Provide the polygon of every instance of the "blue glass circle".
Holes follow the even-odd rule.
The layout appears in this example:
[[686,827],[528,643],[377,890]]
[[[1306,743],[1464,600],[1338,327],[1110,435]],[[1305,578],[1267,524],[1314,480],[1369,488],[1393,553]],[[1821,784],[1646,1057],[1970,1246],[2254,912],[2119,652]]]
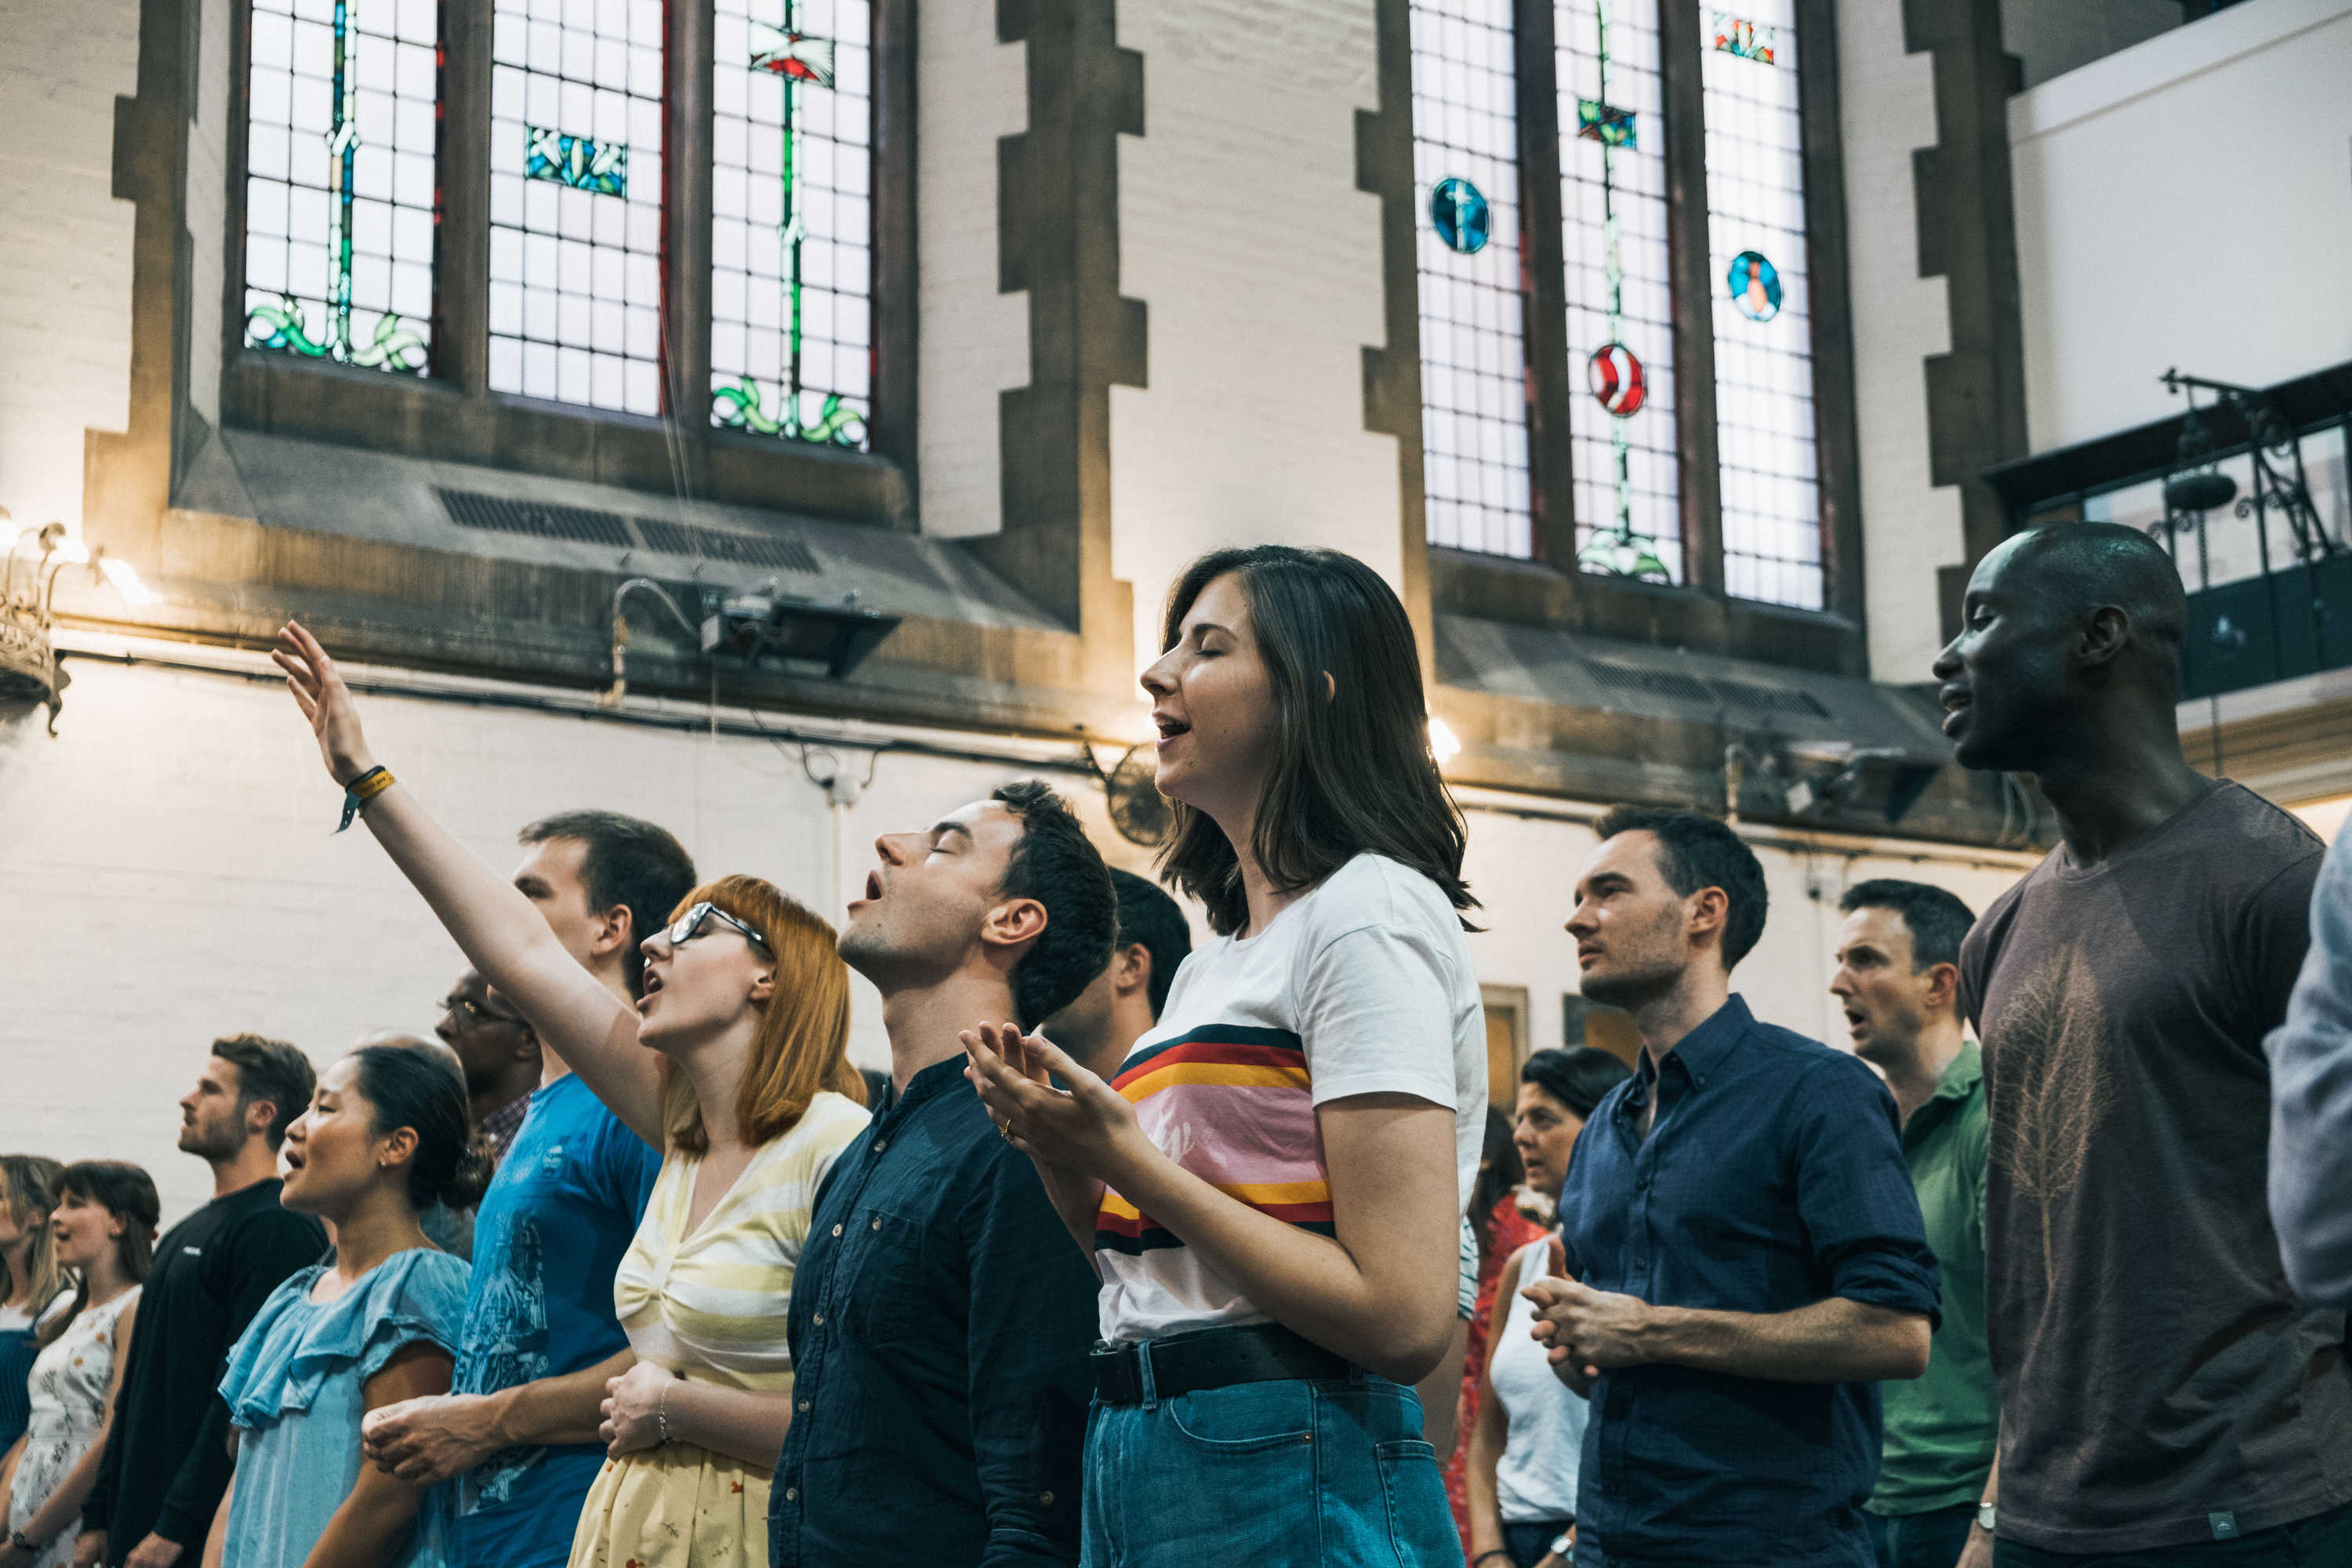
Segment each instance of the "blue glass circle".
[[1783,296],[1781,284],[1773,264],[1759,252],[1749,250],[1739,253],[1732,261],[1727,278],[1728,295],[1738,310],[1755,321],[1768,321],[1777,315],[1781,307]]
[[1430,200],[1430,216],[1440,240],[1451,249],[1463,254],[1475,254],[1487,244],[1491,230],[1491,212],[1486,199],[1472,183],[1458,177],[1448,177],[1434,186]]

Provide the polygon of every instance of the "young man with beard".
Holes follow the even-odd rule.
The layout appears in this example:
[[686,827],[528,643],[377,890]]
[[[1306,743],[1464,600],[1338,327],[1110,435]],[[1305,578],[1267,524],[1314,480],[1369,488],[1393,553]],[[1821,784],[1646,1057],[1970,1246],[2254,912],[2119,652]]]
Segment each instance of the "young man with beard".
[[877,1563],[1013,1564],[1075,1562],[1078,1548],[1080,1452],[1090,1392],[1087,1355],[1096,1332],[1097,1279],[1060,1223],[1028,1157],[1001,1137],[966,1079],[962,1030],[1011,1020],[1029,1031],[1083,992],[1109,959],[1115,900],[1103,862],[1066,805],[1043,784],[1024,782],[950,813],[929,829],[883,836],[865,897],[850,904],[839,950],[880,991],[892,1056],[892,1082],[866,1130],[842,1152],[822,1189],[788,1307],[795,1409],[773,1479],[769,1541],[777,1568],[863,1568]]
[[299,1269],[318,1261],[328,1242],[317,1220],[280,1207],[277,1154],[288,1124],[309,1110],[316,1078],[307,1057],[289,1044],[244,1033],[216,1040],[194,1089],[180,1100],[184,1122],[177,1144],[212,1167],[215,1195],[160,1238],[141,1300],[139,1326],[120,1389],[110,1435],[83,1511],[74,1561],[85,1568],[102,1563],[139,1568],[194,1568],[230,1475],[228,1409],[215,1394],[227,1352],[276,1287]]
[[1963,766],[2032,773],[2057,812],[2063,841],[1980,919],[1961,951],[1959,1001],[1981,1039],[1990,1118],[1986,1229],[1989,1339],[2001,1401],[1995,1563],[2012,1568],[2126,1559],[2137,1564],[2352,1563],[2352,1378],[2344,1357],[2345,1314],[2295,1300],[2265,1204],[2270,1101],[2263,1035],[2281,1021],[2308,942],[2307,910],[2323,848],[2303,824],[2239,786],[2205,778],[2182,757],[2175,716],[2187,604],[2176,568],[2163,549],[2132,528],[2084,522],[2013,535],[1975,568],[1963,604],[1963,628],[1933,667]]
[[[554,1052],[533,1043],[540,1078],[476,1215],[465,1326],[451,1393],[385,1405],[363,1422],[364,1454],[383,1469],[422,1486],[457,1479],[464,1568],[562,1568],[585,1498],[606,1456],[597,1435],[607,1383],[635,1363],[614,1308],[613,1274],[635,1235],[661,1157],[622,1124]],[[640,945],[697,882],[692,860],[672,835],[653,823],[607,811],[574,811],[532,823],[519,837],[528,851],[513,882],[540,910],[565,950],[617,996],[634,1003],[643,965]],[[520,1059],[528,1026],[499,1017],[499,1001],[470,973],[453,994],[442,1036],[467,1061],[470,1087],[476,1056]],[[446,1026],[478,1005],[486,1016],[453,1031]]]
[[1979,1048],[1966,1038],[1955,1007],[1959,950],[1975,917],[1956,895],[1928,884],[1888,879],[1849,887],[1838,904],[1844,916],[1830,990],[1843,1006],[1855,1054],[1885,1073],[1902,1122],[1902,1143],[1930,1242],[1941,1267],[1941,1308],[1926,1374],[1885,1386],[1881,1469],[1866,1513],[1880,1568],[1985,1568],[1992,1543],[1980,1512],[1995,1501],[1990,1482],[1998,1430],[1998,1402],[1985,1336],[1982,1224],[1988,1141],[1986,1101]]
[[529,1026],[499,998],[478,973],[469,968],[460,975],[444,1000],[444,1015],[435,1026],[436,1037],[454,1053],[463,1070],[467,1090],[469,1121],[488,1142],[493,1162],[502,1162],[530,1108],[532,1092],[543,1083],[545,1066],[540,1044]]
[[1767,891],[1756,856],[1724,823],[1694,812],[1618,808],[1598,825],[1601,841],[1583,868],[1570,920],[1585,997],[1629,1011],[1644,1045],[1635,1074],[1601,1100],[1577,1142],[1565,1183],[1551,1276],[1528,1287],[1557,1374],[1591,1402],[1578,1486],[1578,1568],[1737,1562],[1747,1568],[1863,1568],[1874,1560],[1860,1512],[1879,1467],[1879,1380],[1916,1378],[1927,1363],[1938,1287],[1887,1091],[1858,1059],[1754,1018],[1727,978],[1764,930]]

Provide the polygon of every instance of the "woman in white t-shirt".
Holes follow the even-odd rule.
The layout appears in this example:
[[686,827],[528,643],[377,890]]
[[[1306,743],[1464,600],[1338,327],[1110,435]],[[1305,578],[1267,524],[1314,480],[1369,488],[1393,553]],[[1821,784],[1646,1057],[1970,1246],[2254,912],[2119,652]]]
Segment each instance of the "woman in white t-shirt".
[[1418,658],[1405,609],[1377,573],[1339,552],[1264,546],[1213,553],[1192,564],[1170,595],[1163,657],[1143,676],[1160,731],[1157,782],[1178,817],[1164,874],[1205,904],[1215,937],[1179,969],[1158,1026],[1139,1039],[1109,1085],[1043,1040],[995,1025],[966,1034],[976,1085],[1003,1132],[1031,1153],[1066,1225],[1094,1257],[1105,1284],[1086,1467],[1085,1563],[1134,1568],[1344,1563],[1458,1564],[1462,1555],[1412,1384],[1447,1349],[1456,1314],[1459,1221],[1475,1173],[1486,1110],[1483,1009],[1459,911],[1475,904],[1460,877],[1465,831],[1430,752]]

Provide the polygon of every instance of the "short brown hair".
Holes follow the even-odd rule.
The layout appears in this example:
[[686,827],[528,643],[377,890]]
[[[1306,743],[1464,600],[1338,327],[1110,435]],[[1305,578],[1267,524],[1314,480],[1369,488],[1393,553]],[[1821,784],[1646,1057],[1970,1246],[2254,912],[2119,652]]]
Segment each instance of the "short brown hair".
[[294,1045],[247,1032],[222,1037],[212,1043],[211,1054],[238,1068],[238,1111],[258,1100],[270,1102],[274,1114],[265,1135],[273,1152],[281,1145],[288,1125],[307,1110],[316,1086],[316,1073],[309,1058]]
[[[764,1144],[793,1129],[820,1091],[830,1089],[862,1105],[866,1101],[865,1080],[846,1058],[849,999],[848,972],[837,951],[837,933],[822,918],[761,879],[734,874],[689,890],[668,917],[674,921],[696,903],[706,901],[759,931],[775,967],[773,991],[754,1037],[736,1099],[740,1137],[748,1145]],[[687,1077],[672,1071],[665,1091],[665,1130],[672,1145],[690,1154],[707,1153],[709,1141],[701,1109]]]

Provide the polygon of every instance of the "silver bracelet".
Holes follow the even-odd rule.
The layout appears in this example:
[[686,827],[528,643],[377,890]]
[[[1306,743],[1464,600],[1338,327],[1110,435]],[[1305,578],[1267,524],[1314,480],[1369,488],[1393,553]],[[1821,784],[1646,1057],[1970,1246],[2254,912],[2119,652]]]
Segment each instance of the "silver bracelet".
[[657,1397],[656,1413],[660,1442],[667,1445],[671,1439],[667,1422],[666,1406],[667,1395],[670,1385],[665,1384],[661,1394]]

